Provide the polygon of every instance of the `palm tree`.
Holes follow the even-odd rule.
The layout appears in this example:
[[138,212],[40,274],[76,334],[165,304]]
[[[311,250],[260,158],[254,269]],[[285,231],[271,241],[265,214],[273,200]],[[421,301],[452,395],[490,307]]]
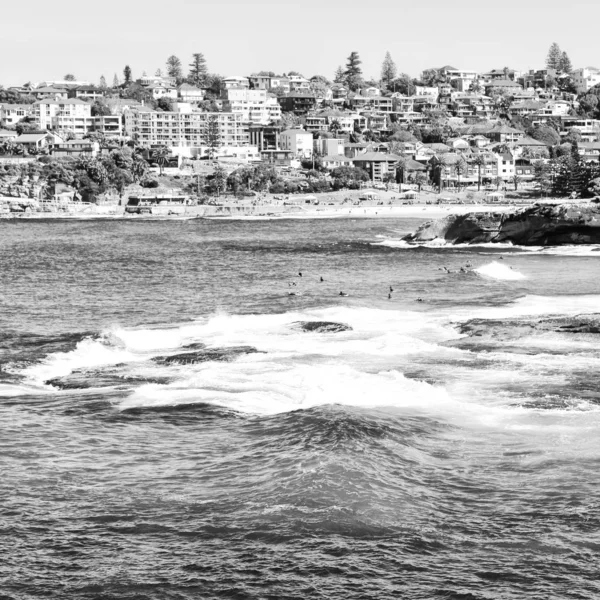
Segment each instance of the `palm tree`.
[[501,176],[497,176],[494,180],[494,182],[496,186],[496,191],[498,191],[501,184],[502,185],[504,181]]
[[517,174],[515,172],[515,175],[511,177],[511,178],[510,182],[514,184],[515,191],[519,190],[518,189],[519,184],[522,182],[522,178]]
[[405,183],[405,171],[408,163],[407,158],[403,155],[401,155],[401,156],[397,163],[396,164],[396,168],[400,173],[400,183]]
[[161,176],[163,175],[164,167],[168,157],[171,155],[170,149],[164,146],[158,148],[153,152],[157,160],[159,167]]
[[484,155],[480,154],[473,159],[473,164],[477,166],[478,168],[478,191],[482,190],[481,189],[481,181],[482,183],[481,170],[482,166],[485,166],[486,162]]
[[439,171],[439,193],[441,194],[443,187],[445,171],[446,167],[449,165],[449,161],[446,155],[441,154],[437,158],[437,164]]
[[459,191],[460,189],[461,177],[467,170],[467,164],[465,159],[461,156],[459,156],[454,166],[454,170],[457,175],[457,180]]
[[338,119],[333,119],[330,124],[329,127],[330,132],[337,136],[342,128],[342,127]]

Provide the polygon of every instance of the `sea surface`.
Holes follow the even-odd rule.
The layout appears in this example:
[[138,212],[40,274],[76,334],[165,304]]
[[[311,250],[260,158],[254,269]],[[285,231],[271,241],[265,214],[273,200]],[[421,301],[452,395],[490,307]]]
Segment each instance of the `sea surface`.
[[401,240],[421,219],[321,219],[317,220],[7,221],[0,223],[0,599],[154,600],[173,599],[437,599],[456,600],[591,599],[600,597],[600,247],[524,248],[505,246],[408,246]]

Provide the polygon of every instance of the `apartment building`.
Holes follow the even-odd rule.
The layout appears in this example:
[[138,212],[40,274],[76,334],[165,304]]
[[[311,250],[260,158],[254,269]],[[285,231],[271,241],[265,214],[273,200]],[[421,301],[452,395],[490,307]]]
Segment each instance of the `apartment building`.
[[600,84],[600,69],[592,67],[585,67],[587,68],[582,68],[572,71],[571,76],[578,93],[586,93],[593,87]]
[[68,131],[74,133],[76,137],[86,134],[94,129],[94,119],[91,115],[91,105],[81,100],[75,98],[71,99],[62,98],[60,99],[44,99],[36,101],[32,106],[33,111],[32,115],[40,129],[50,129],[61,132]]
[[248,124],[240,114],[228,112],[218,113],[210,113],[191,110],[184,112],[166,112],[154,111],[145,106],[125,111],[125,133],[140,144],[147,147],[167,146],[174,147],[203,148],[207,146],[207,136],[208,122],[212,119],[218,123],[220,146],[233,147],[249,146],[249,129]]
[[299,129],[284,130],[280,135],[280,144],[281,150],[291,151],[296,156],[304,158],[310,158],[313,153],[313,137],[312,133]]
[[223,102],[223,108],[225,112],[230,112],[242,115],[244,120],[254,124],[267,124],[281,119],[281,106],[276,97],[269,95],[266,90],[259,89],[233,88],[224,90],[223,94],[225,98]]

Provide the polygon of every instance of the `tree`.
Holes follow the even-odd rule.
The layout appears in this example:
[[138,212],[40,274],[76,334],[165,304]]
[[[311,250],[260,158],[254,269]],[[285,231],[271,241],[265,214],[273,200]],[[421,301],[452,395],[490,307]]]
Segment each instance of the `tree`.
[[516,174],[511,177],[510,182],[514,184],[514,188],[516,192],[518,189],[519,184],[522,182],[522,177],[517,174]]
[[338,119],[333,119],[330,124],[329,127],[329,131],[335,135],[333,136],[337,136],[342,128],[342,126],[340,123]]
[[76,81],[76,79],[75,75],[71,74],[68,74],[64,76],[64,81]]
[[558,66],[559,70],[566,74],[570,74],[572,71],[572,64],[570,59],[567,53],[563,51],[560,58]]
[[162,77],[163,75],[162,70],[159,68],[158,68],[155,73],[155,77]]
[[210,189],[216,192],[217,196],[226,189],[227,181],[227,174],[224,168],[219,164],[215,168],[210,184]]
[[340,84],[345,84],[346,78],[346,76],[342,66],[338,66],[334,75],[334,82]]
[[562,52],[558,44],[555,41],[550,47],[547,57],[546,61],[546,65],[548,69],[553,69],[557,70],[560,68],[560,64],[562,57]]
[[105,90],[107,89],[107,84],[104,76],[103,74],[100,78],[99,85],[100,89]]
[[412,96],[416,93],[416,88],[413,80],[408,74],[404,73],[400,73],[396,79],[395,78],[390,87],[394,92],[398,92],[403,95],[408,96]]
[[207,152],[210,158],[213,159],[221,145],[221,140],[220,127],[218,115],[212,114],[208,116],[205,133],[205,140],[207,147]]
[[132,79],[132,71],[129,65],[125,65],[123,72],[124,78],[124,83],[125,85],[129,85],[131,83]]
[[163,146],[154,150],[154,155],[156,159],[159,166],[160,174],[162,176],[164,169],[164,165],[166,164],[167,160],[171,155],[171,151],[167,146]]
[[461,176],[464,175],[468,170],[467,161],[461,156],[459,156],[454,166],[454,170],[457,175],[457,185],[460,190]]
[[561,139],[559,133],[553,128],[548,125],[539,124],[534,127],[530,128],[527,132],[530,137],[537,140],[542,142],[548,146],[554,146],[560,143]]
[[392,82],[396,77],[397,73],[397,68],[388,50],[382,63],[381,74],[381,79],[388,89],[389,89]]
[[165,112],[169,112],[173,111],[173,104],[171,99],[167,97],[161,97],[157,102],[157,109]]
[[180,59],[174,55],[172,55],[166,60],[167,72],[168,76],[175,79],[178,84],[182,80],[182,64]]
[[362,70],[360,66],[362,62],[357,51],[352,51],[348,58],[345,73],[345,77],[349,87],[354,91],[358,89],[363,84],[362,75]]
[[119,85],[119,81],[117,76],[115,72],[113,80],[113,85],[112,83],[113,88],[117,88]]
[[188,82],[192,85],[199,87],[205,84],[208,73],[206,61],[202,53],[194,53],[192,56],[192,62],[190,65],[190,71],[188,77]]
[[107,116],[112,114],[109,106],[105,104],[104,100],[97,99],[94,103],[91,108],[91,116]]
[[446,155],[441,154],[437,156],[437,165],[439,180],[439,193],[441,194],[443,188],[445,172],[446,168],[449,164],[449,161]]
[[475,166],[477,166],[478,170],[478,191],[482,190],[481,189],[481,185],[482,181],[481,171],[482,167],[484,167],[486,163],[485,157],[481,154],[479,154],[472,161]]

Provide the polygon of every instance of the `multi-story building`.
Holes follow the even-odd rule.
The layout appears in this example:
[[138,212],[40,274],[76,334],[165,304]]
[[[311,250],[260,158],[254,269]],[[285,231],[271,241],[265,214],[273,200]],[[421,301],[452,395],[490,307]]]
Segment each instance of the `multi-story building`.
[[292,129],[281,132],[280,137],[280,145],[281,149],[290,151],[296,156],[304,158],[310,158],[313,154],[313,137],[312,133],[299,129]]
[[240,88],[249,89],[250,85],[249,79],[247,77],[237,76],[230,76],[223,79],[223,84],[226,89],[236,88]]
[[268,90],[272,87],[271,84],[271,75],[253,75],[248,77],[250,89],[263,90]]
[[316,98],[314,94],[309,92],[295,92],[278,98],[278,101],[281,106],[282,111],[288,112],[292,112],[297,115],[302,116],[315,109],[317,104]]
[[68,131],[74,133],[76,137],[85,135],[94,129],[94,119],[91,115],[91,104],[78,99],[65,99],[56,100],[52,99],[44,99],[36,101],[32,106],[33,112],[33,117],[37,123],[38,127],[43,130],[50,129],[60,132]]
[[123,134],[122,119],[121,115],[107,115],[103,116],[93,116],[93,130],[96,132],[101,133],[107,136],[120,136]]
[[297,91],[310,91],[310,81],[301,76],[297,75],[288,75],[290,89],[292,92]]
[[92,85],[81,85],[68,90],[68,98],[78,98],[82,100],[90,100],[92,101],[104,97],[105,91],[102,89]]
[[223,109],[227,112],[231,112],[242,115],[244,120],[252,123],[261,124],[265,124],[281,119],[281,106],[275,97],[268,94],[266,90],[241,88],[232,88],[224,90],[223,94],[226,98],[223,103]]
[[249,128],[242,115],[228,112],[218,113],[212,113],[189,110],[185,112],[165,112],[155,111],[145,107],[140,107],[135,109],[125,111],[125,133],[140,144],[149,148],[160,146],[166,146],[174,148],[206,148],[208,139],[207,135],[210,121],[217,124],[220,145],[224,147],[240,147],[249,145]]
[[332,130],[337,130],[339,132],[350,134],[354,131],[354,127],[356,115],[339,110],[331,109],[324,109],[313,114],[307,115],[304,119],[305,127],[307,131],[316,132],[326,132]]
[[354,166],[366,170],[373,182],[382,182],[387,174],[392,174],[395,178],[397,171],[398,163],[402,157],[396,155],[377,152],[369,152],[362,154],[358,154],[353,160]]
[[249,129],[249,144],[257,147],[260,152],[265,151],[274,151],[280,148],[279,137],[283,127],[282,125],[270,125],[250,124]]
[[158,100],[162,98],[169,98],[175,100],[177,97],[177,91],[176,87],[168,83],[164,82],[159,82],[151,84],[147,87],[151,92],[154,99]]
[[314,140],[314,148],[315,152],[323,156],[338,156],[344,154],[344,146],[345,140],[340,138],[320,138]]
[[190,103],[200,102],[204,100],[204,90],[196,87],[189,84],[181,84],[178,89],[178,97],[184,102],[192,102]]
[[32,104],[0,104],[0,126],[15,125],[22,119],[31,115],[32,113]]
[[572,71],[571,76],[578,93],[586,93],[593,87],[600,84],[600,69],[592,67],[585,67],[587,68],[582,68]]
[[441,69],[442,75],[445,75],[451,83],[453,88],[459,91],[467,91],[475,80],[478,79],[479,75],[476,71],[460,69],[454,69],[445,67]]

